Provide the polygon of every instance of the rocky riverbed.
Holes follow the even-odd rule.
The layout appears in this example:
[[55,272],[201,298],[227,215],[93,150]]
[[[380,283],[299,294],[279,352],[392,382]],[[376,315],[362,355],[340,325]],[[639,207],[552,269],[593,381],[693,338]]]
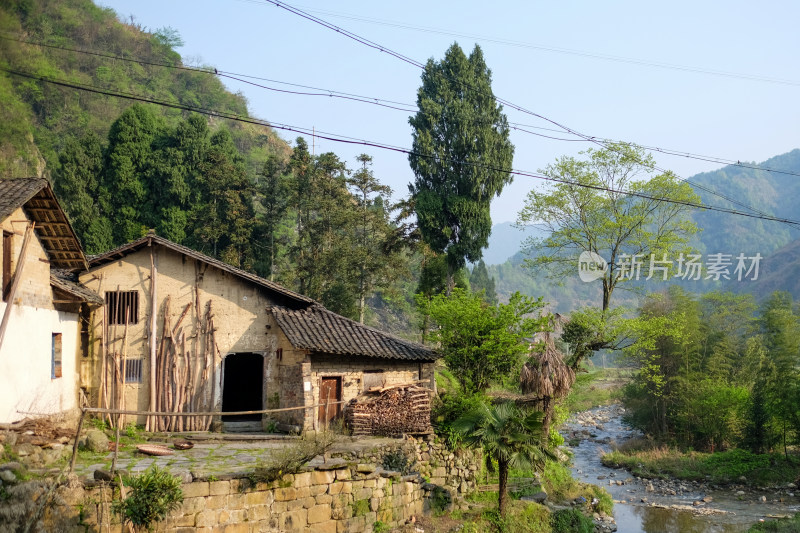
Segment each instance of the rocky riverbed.
[[746,478],[735,484],[722,486],[717,484],[694,481],[644,479],[631,475],[627,470],[604,467],[601,462],[602,454],[632,438],[642,437],[639,433],[623,424],[624,407],[612,404],[576,414],[562,427],[562,432],[573,453],[573,474],[577,479],[605,486],[615,500],[614,515],[619,531],[630,532],[732,533],[746,531],[751,524],[770,517],[787,516],[800,510],[800,491],[793,483],[782,487],[754,488],[747,485]]

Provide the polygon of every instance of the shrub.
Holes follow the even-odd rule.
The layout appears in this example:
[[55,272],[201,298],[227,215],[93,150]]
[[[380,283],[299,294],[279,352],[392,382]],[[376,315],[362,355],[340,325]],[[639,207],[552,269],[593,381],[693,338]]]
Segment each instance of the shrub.
[[485,397],[481,394],[470,395],[463,392],[459,389],[451,389],[442,393],[434,399],[431,416],[433,425],[438,436],[444,439],[448,446],[452,449],[460,446],[463,437],[461,433],[453,428],[452,424],[466,413],[472,412],[485,402]]
[[159,469],[155,464],[139,475],[126,477],[124,481],[132,493],[123,500],[117,500],[113,502],[113,511],[120,516],[123,522],[129,522],[139,531],[151,531],[155,524],[165,519],[169,513],[177,509],[183,500],[183,495],[180,479],[171,475],[168,471]]
[[592,520],[584,515],[579,511],[575,509],[563,509],[555,512],[551,516],[551,525],[553,533],[593,533],[594,529],[594,524]]
[[416,461],[401,449],[395,449],[389,451],[383,456],[382,465],[384,469],[399,472],[403,475],[409,474],[412,470]]

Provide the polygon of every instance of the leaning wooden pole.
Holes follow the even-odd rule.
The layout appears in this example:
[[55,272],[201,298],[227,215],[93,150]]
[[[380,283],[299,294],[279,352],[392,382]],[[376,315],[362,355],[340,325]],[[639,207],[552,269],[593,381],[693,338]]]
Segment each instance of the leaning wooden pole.
[[[157,323],[157,259],[155,255],[153,244],[151,239],[150,244],[150,260],[151,264],[150,281],[150,331],[149,384],[149,410],[156,411],[156,389],[157,385],[156,376]],[[147,432],[155,429],[155,419],[147,416],[146,427]]]
[[31,223],[26,229],[13,282],[8,296],[6,305],[0,326],[0,349],[2,348],[2,344],[11,314],[11,312],[22,275],[23,269],[26,263],[26,252],[35,223]]

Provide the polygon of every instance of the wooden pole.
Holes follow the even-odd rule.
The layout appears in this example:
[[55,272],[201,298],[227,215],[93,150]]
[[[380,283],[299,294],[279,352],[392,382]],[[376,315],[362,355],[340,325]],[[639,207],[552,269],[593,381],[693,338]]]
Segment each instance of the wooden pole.
[[2,345],[16,295],[17,290],[22,277],[23,269],[26,263],[26,252],[35,224],[33,221],[26,229],[24,236],[22,245],[13,282],[7,300],[6,305],[0,326],[0,349],[2,349]]
[[[156,357],[157,335],[157,259],[155,256],[152,239],[149,244],[150,248],[151,275],[150,286],[150,334],[149,383],[149,410],[156,410],[156,389],[157,385],[156,376]],[[154,419],[148,416],[146,424],[146,430],[149,431],[154,428]]]
[[77,454],[79,437],[87,410],[84,407],[81,411],[76,431],[71,460],[70,463],[69,473],[72,474],[74,470]]

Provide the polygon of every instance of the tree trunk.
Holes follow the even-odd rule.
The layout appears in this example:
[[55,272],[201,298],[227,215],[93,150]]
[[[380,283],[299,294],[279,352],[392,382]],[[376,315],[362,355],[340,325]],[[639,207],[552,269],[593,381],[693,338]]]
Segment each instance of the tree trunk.
[[549,433],[550,425],[552,420],[554,407],[551,397],[545,396],[543,399],[543,409],[544,415],[542,421],[542,442],[546,444],[549,440]]
[[508,461],[502,459],[498,459],[499,490],[498,503],[499,513],[501,517],[505,517],[507,498],[507,494],[508,472],[509,468]]

